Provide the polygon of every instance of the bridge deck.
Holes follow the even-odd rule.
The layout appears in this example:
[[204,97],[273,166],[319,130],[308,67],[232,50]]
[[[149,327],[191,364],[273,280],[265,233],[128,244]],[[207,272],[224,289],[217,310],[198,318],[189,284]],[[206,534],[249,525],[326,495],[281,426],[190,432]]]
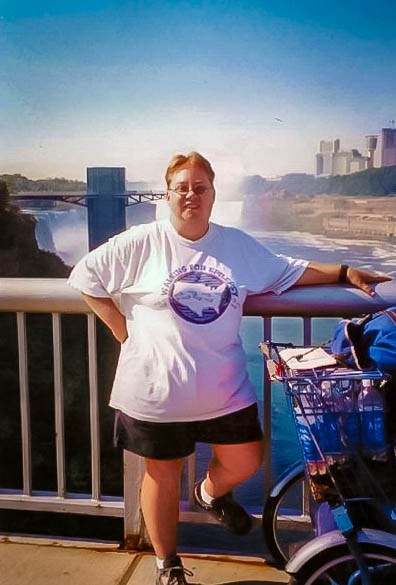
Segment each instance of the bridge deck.
[[[37,539],[28,543],[24,542],[0,542],[0,572],[2,585],[92,585],[154,585],[155,560],[153,554],[117,550],[116,546],[90,544],[64,543],[52,543],[48,541],[44,544],[38,543]],[[283,572],[268,566],[263,559],[255,558],[230,557],[215,555],[189,555],[183,555],[184,566],[195,574],[187,579],[189,583],[207,585],[251,585],[288,583],[289,577]]]

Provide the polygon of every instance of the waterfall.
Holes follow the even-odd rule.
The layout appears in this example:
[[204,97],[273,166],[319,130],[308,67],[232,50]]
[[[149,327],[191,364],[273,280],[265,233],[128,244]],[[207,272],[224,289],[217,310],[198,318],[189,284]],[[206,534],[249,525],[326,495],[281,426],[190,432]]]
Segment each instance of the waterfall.
[[88,240],[86,210],[80,207],[73,207],[73,208],[61,210],[47,210],[23,209],[23,213],[28,213],[32,215],[36,218],[36,225],[35,234],[37,243],[40,249],[55,253],[63,259],[67,264],[74,265],[82,256],[88,252]]
[[[82,207],[71,207],[67,209],[35,210],[30,209],[23,212],[33,214],[36,218],[36,239],[40,249],[53,252],[60,256],[67,264],[74,265],[82,256],[88,252],[88,234],[86,209]],[[169,209],[165,201],[159,201],[155,203],[144,203],[128,207],[126,211],[126,223],[127,227],[141,223],[145,223],[166,218],[169,214]],[[216,201],[213,208],[212,220],[220,224],[236,226],[241,226],[242,201]]]
[[40,249],[51,252],[56,252],[56,249],[50,225],[51,223],[51,216],[50,212],[46,211],[39,211],[33,214],[36,219],[35,234],[36,240],[38,245]]

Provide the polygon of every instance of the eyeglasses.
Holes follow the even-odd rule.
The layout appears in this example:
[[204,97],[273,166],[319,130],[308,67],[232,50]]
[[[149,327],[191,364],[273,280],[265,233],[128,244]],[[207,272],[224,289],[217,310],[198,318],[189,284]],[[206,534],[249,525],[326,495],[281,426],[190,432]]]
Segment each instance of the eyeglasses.
[[191,192],[199,196],[206,194],[209,190],[210,188],[204,185],[197,185],[193,187],[190,188],[185,185],[178,185],[177,187],[173,189],[169,189],[169,191],[173,191],[181,197],[185,197]]

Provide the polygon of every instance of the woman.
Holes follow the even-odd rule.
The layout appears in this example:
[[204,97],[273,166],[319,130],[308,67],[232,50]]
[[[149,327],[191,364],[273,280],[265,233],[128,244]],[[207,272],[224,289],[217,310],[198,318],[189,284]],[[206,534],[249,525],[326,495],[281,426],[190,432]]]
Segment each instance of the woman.
[[186,584],[185,572],[176,551],[179,504],[179,487],[184,458],[193,452],[196,441],[212,443],[213,455],[206,477],[195,486],[196,503],[212,514],[234,533],[243,534],[250,530],[251,520],[247,513],[232,497],[233,488],[256,473],[262,459],[262,433],[258,419],[255,393],[247,375],[245,359],[239,335],[243,303],[248,293],[272,291],[279,294],[293,285],[348,282],[373,295],[369,283],[383,282],[389,278],[343,266],[321,264],[274,255],[251,237],[237,229],[220,226],[209,222],[215,195],[213,171],[209,161],[194,151],[187,156],[179,155],[173,158],[166,172],[166,200],[170,209],[170,219],[130,228],[90,253],[77,264],[70,277],[70,284],[82,292],[88,304],[122,344],[110,405],[116,409],[116,429],[120,445],[144,457],[146,466],[141,493],[141,505],[145,521],[157,558],[157,585]]

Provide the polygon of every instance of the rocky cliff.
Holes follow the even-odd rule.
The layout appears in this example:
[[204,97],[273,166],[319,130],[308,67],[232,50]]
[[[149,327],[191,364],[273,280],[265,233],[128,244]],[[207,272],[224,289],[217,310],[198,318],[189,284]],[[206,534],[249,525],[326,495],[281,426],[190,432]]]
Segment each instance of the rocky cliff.
[[7,186],[4,181],[0,181],[0,277],[67,277],[71,269],[56,254],[40,250],[35,237],[35,227],[36,221],[34,217],[23,213],[16,207],[11,204]]

